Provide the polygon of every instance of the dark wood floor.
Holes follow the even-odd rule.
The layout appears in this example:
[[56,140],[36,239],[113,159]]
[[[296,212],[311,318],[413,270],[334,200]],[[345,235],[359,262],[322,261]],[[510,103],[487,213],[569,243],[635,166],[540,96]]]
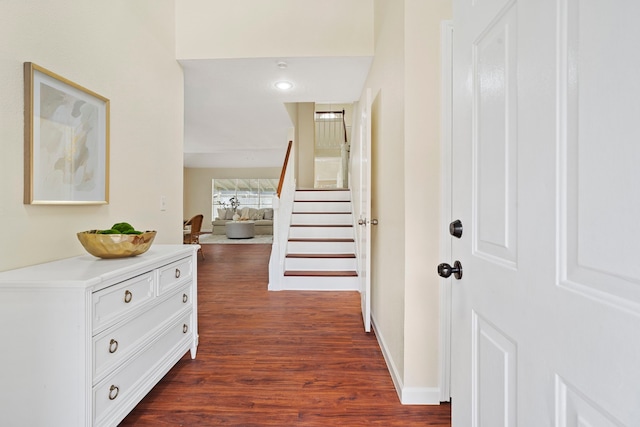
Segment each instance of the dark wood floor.
[[205,260],[198,260],[198,297],[200,346],[195,361],[186,355],[127,417],[120,426],[212,426],[219,425],[242,426],[450,426],[450,406],[404,406],[400,404],[375,336],[363,332],[358,293],[339,292],[267,292],[270,245],[203,245]]

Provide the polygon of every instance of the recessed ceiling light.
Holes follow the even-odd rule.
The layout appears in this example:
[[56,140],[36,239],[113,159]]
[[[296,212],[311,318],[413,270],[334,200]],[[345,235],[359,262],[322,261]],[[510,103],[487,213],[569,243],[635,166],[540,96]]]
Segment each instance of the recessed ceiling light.
[[292,88],[293,86],[294,85],[290,82],[286,81],[279,81],[275,83],[275,87],[281,90],[288,90]]

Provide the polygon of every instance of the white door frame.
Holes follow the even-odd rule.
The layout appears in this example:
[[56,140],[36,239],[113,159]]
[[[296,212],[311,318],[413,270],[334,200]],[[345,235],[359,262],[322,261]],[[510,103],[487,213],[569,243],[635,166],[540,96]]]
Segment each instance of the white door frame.
[[358,127],[360,131],[359,146],[360,154],[359,161],[360,177],[359,188],[360,192],[359,196],[358,229],[356,236],[358,240],[360,267],[360,276],[361,308],[365,333],[371,332],[371,247],[372,243],[371,236],[371,150],[371,120],[372,92],[371,88],[366,88],[365,93],[364,105],[359,105],[358,114],[360,114]]
[[[440,259],[447,263],[451,258],[451,237],[449,233],[449,224],[452,220],[451,215],[452,189],[452,83],[453,25],[452,21],[442,21],[441,26],[441,173],[441,195],[440,199],[441,207],[440,236]],[[451,316],[452,300],[451,289],[452,281],[441,277],[439,281],[440,297],[439,365],[439,378],[440,402],[450,401],[451,365]]]

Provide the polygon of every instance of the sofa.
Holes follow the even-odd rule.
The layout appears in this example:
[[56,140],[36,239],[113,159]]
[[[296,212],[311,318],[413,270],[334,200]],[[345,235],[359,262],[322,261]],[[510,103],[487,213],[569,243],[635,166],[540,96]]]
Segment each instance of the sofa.
[[212,222],[212,234],[217,235],[222,235],[226,234],[226,230],[225,226],[227,222],[234,220],[234,215],[237,215],[239,221],[253,221],[255,224],[255,235],[269,235],[273,234],[273,208],[262,208],[260,209],[245,207],[234,210],[231,208],[227,208],[217,209],[217,216]]

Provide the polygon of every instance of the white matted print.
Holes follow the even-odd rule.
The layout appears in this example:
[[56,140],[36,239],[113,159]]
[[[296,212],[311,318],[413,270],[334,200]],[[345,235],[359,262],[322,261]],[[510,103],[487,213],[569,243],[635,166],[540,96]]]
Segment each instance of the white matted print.
[[60,76],[27,61],[24,65],[25,85],[25,185],[24,204],[108,204],[109,152],[109,100]]

